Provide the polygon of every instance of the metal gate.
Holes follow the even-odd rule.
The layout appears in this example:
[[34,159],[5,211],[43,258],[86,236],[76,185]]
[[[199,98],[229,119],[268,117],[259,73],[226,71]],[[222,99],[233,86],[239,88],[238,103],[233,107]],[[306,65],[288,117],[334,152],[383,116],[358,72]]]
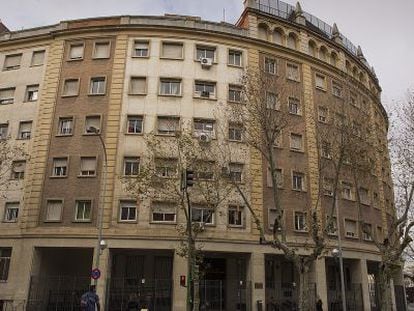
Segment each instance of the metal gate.
[[28,311],[76,311],[80,309],[80,299],[83,293],[87,292],[90,281],[90,277],[55,276],[45,277],[32,276],[30,282],[29,294],[26,309]]
[[200,280],[200,311],[251,311],[251,289],[250,282],[244,282],[233,280]]
[[[363,309],[362,291],[362,287],[360,283],[354,283],[349,286],[346,290],[346,301],[347,311],[362,311]],[[328,311],[342,311],[342,301],[341,292],[340,288],[333,290],[328,290]]]
[[147,308],[152,311],[170,311],[172,306],[172,280],[168,279],[161,279],[151,280],[135,278],[113,278],[108,280],[107,297],[108,297],[106,309],[112,311],[119,311],[128,310],[129,307],[134,306],[138,306],[141,308]]

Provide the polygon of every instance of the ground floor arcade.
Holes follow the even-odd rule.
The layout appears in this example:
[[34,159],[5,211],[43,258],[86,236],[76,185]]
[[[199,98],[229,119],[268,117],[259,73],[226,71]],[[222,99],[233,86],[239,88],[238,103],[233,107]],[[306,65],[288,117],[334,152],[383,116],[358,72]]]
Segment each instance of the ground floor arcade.
[[[202,310],[222,311],[251,310],[296,310],[298,302],[299,275],[290,262],[266,246],[243,244],[217,243],[204,243],[203,248],[203,261],[200,265],[200,282],[199,291]],[[78,310],[80,297],[91,281],[89,274],[95,263],[94,241],[82,240],[56,240],[9,241],[12,248],[7,282],[0,283],[0,311],[14,305],[16,310]],[[111,240],[99,259],[102,275],[97,284],[99,294],[106,310],[126,310],[130,302],[136,300],[153,311],[184,311],[186,303],[186,289],[179,281],[187,275],[187,260],[177,255],[174,248],[178,245],[175,241],[145,241]],[[378,270],[378,256],[370,253],[344,251],[344,270],[347,308],[351,311],[360,311],[377,310],[378,305],[377,293],[375,281]],[[332,311],[341,310],[342,302],[338,260],[330,256],[325,256],[316,262],[312,268],[307,286],[311,306],[319,297],[323,302],[324,310]],[[404,299],[402,290],[402,279],[397,274],[394,280],[395,289],[392,294],[395,310],[404,311]]]

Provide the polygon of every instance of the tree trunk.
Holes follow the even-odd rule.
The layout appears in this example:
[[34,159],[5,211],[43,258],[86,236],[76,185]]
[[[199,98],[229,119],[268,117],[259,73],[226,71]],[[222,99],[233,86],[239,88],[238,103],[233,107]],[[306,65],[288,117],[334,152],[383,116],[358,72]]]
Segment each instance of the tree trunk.
[[391,273],[390,269],[387,264],[380,264],[378,275],[378,299],[381,311],[392,311],[392,305],[391,290],[392,290],[390,285],[391,281]]
[[308,290],[309,286],[308,281],[309,283],[309,268],[305,267],[302,263],[298,268],[299,275],[298,296],[299,300],[298,302],[298,306],[300,311],[304,311],[313,310],[309,304],[309,292]]
[[193,307],[193,311],[199,311],[200,309],[200,285],[199,287],[200,280],[199,265],[195,263],[194,262],[193,269],[193,288],[194,292],[193,296],[194,298]]

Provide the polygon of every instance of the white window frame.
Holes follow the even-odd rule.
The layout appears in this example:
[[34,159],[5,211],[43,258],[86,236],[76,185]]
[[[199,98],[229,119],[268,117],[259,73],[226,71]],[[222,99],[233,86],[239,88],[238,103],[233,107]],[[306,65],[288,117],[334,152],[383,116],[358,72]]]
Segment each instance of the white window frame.
[[[91,77],[90,79],[88,96],[96,96],[105,95],[106,93],[106,86],[107,80],[105,76],[97,76],[95,77]],[[95,88],[95,84],[97,84],[96,86]]]
[[[245,217],[244,212],[245,214],[244,208],[242,205],[234,204],[229,204],[228,209],[227,223],[229,227],[235,227],[240,228],[245,226],[245,222],[244,217]],[[236,214],[232,217],[231,218],[231,213],[235,213]],[[234,220],[234,223],[231,223],[231,219]]]
[[[47,199],[46,202],[46,209],[45,218],[45,222],[60,222],[62,219],[64,201],[61,199]],[[51,219],[50,216],[50,211],[51,203],[60,203],[59,206],[59,217],[55,219]]]
[[[295,97],[289,96],[288,99],[288,108],[289,114],[301,116],[302,114],[301,103],[300,99]],[[296,109],[292,109],[295,108],[296,106]]]
[[228,90],[228,101],[232,103],[241,103],[242,101],[242,87],[239,85],[230,84]]
[[305,191],[306,187],[305,182],[306,182],[305,175],[304,173],[295,171],[292,171],[292,190],[297,191]]
[[26,86],[25,101],[28,102],[34,102],[38,101],[39,97],[39,85],[28,85]]
[[[228,52],[228,65],[232,66],[241,67],[243,66],[243,52],[239,50],[231,49],[229,49]],[[239,62],[236,61],[238,58]]]
[[14,202],[6,202],[5,204],[4,213],[3,222],[11,223],[15,223],[18,221],[20,209],[20,202],[16,202],[18,201]]
[[[144,119],[143,116],[139,115],[128,115],[127,118],[126,130],[126,134],[139,135],[143,134],[144,123]],[[140,127],[136,126],[140,123],[141,124],[140,131],[135,131]],[[132,127],[130,125],[131,122],[133,122]],[[132,131],[130,131],[130,129],[135,129]]]
[[[358,238],[358,225],[356,221],[351,219],[344,219],[344,225],[345,233],[345,237],[350,238]],[[347,229],[347,222],[355,224],[355,232],[349,231]]]
[[[132,57],[135,58],[148,58],[150,55],[150,41],[148,40],[135,40],[133,43]],[[140,44],[144,45],[146,44],[147,49],[143,48],[137,49],[136,46]],[[137,51],[140,51],[140,53],[137,53]],[[144,52],[145,51],[147,52]]]
[[[82,42],[78,42],[76,43],[72,43],[69,45],[68,54],[68,61],[72,61],[83,60],[85,51],[85,44]],[[72,49],[77,47],[82,47],[82,55],[78,57],[72,57]]]
[[[215,46],[201,45],[196,45],[195,54],[195,60],[197,61],[201,61],[202,58],[207,58],[211,59],[213,63],[216,62],[217,54],[217,49]],[[208,51],[211,52],[213,52],[213,55],[207,55],[209,54]],[[208,57],[211,56],[213,57]]]
[[[80,199],[75,201],[75,214],[74,221],[77,222],[91,222],[92,218],[93,207],[92,200],[84,199]],[[85,205],[82,205],[83,210],[82,213],[82,218],[78,218],[80,204],[84,204]],[[90,208],[89,209],[89,218],[86,218],[87,214],[86,211],[87,211],[86,207]],[[86,204],[89,204],[89,206],[87,205]]]
[[230,122],[228,128],[228,133],[229,141],[240,142],[244,141],[243,140],[243,125],[238,123],[234,123]]
[[[167,202],[163,202],[153,201],[151,205],[151,222],[154,223],[163,223],[172,224],[176,223],[177,219],[177,209],[174,203]],[[162,219],[154,219],[154,214],[158,214],[162,216]],[[166,219],[167,214],[168,215],[173,215],[174,220],[170,220]]]
[[[58,124],[58,136],[69,136],[73,135],[74,125],[74,118],[72,117],[59,117]],[[70,127],[67,126],[66,122],[68,122],[70,123]]]
[[[31,121],[21,121],[19,124],[19,126],[18,139],[23,140],[27,140],[31,139],[32,134],[33,122]],[[30,131],[23,131],[23,130],[22,126],[26,124],[30,124]]]
[[140,157],[131,157],[125,156],[123,160],[123,173],[122,175],[126,177],[134,177],[139,175],[140,169]]
[[[111,56],[111,41],[107,40],[108,41],[95,41],[94,44],[93,49],[93,53],[92,58],[95,59],[109,59]],[[107,50],[105,56],[97,57],[96,54],[97,50],[97,46],[100,46],[98,45],[103,46],[107,46]]]
[[194,97],[206,99],[216,99],[217,95],[217,87],[216,82],[211,81],[195,80],[194,87]]
[[[68,157],[57,157],[52,159],[52,177],[67,177],[68,175]],[[58,160],[64,160],[65,162],[65,166],[56,166],[56,161],[60,161]]]
[[294,211],[294,227],[295,231],[303,232],[307,232],[308,231],[307,222],[307,214],[306,212],[298,211]]
[[[302,134],[292,133],[290,135],[290,150],[295,151],[303,151],[303,136]],[[299,146],[295,146],[295,140],[296,138],[299,139],[300,137],[300,142],[299,140],[297,141],[301,143],[300,144],[300,148]]]
[[[119,222],[136,222],[138,217],[138,213],[137,202],[133,200],[120,200],[119,203]],[[127,218],[123,218],[123,210],[126,209],[127,211]],[[131,210],[135,210],[134,212],[134,216],[133,218],[129,218],[131,217]]]
[[[167,78],[160,78],[159,95],[162,96],[173,96],[177,97],[182,96],[182,81],[181,79]],[[178,89],[177,87],[178,92],[177,93],[173,93],[173,90],[172,85],[174,84],[178,84]],[[162,86],[166,84],[168,84],[168,92],[163,93],[164,90],[166,90],[165,87]]]
[[[79,177],[95,177],[97,174],[97,165],[98,165],[97,161],[97,157],[91,156],[81,156],[80,159],[80,164]],[[86,170],[82,168],[83,162],[84,161],[89,161],[92,160],[94,161],[94,169],[92,170]]]
[[[215,225],[215,211],[211,208],[206,207],[202,206],[193,206],[191,210],[191,219],[192,223],[197,223],[207,225]],[[194,210],[199,210],[201,213],[201,221],[195,221],[193,217],[194,215]],[[204,221],[206,220],[205,215],[206,212],[211,212],[210,217],[209,216],[210,221],[208,222]]]
[[264,57],[264,62],[263,64],[264,68],[264,72],[265,72],[272,75],[276,75],[277,73],[277,60],[273,58],[269,57]]
[[287,62],[286,67],[286,76],[288,80],[299,82],[300,80],[300,74],[299,65],[297,64]]

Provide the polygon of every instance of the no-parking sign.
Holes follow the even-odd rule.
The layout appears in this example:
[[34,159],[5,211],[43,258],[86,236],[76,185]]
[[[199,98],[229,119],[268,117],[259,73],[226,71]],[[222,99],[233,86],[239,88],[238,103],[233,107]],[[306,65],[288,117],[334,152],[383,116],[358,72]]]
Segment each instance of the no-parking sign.
[[99,279],[101,275],[101,271],[97,268],[96,268],[92,270],[91,273],[91,278],[95,280]]

